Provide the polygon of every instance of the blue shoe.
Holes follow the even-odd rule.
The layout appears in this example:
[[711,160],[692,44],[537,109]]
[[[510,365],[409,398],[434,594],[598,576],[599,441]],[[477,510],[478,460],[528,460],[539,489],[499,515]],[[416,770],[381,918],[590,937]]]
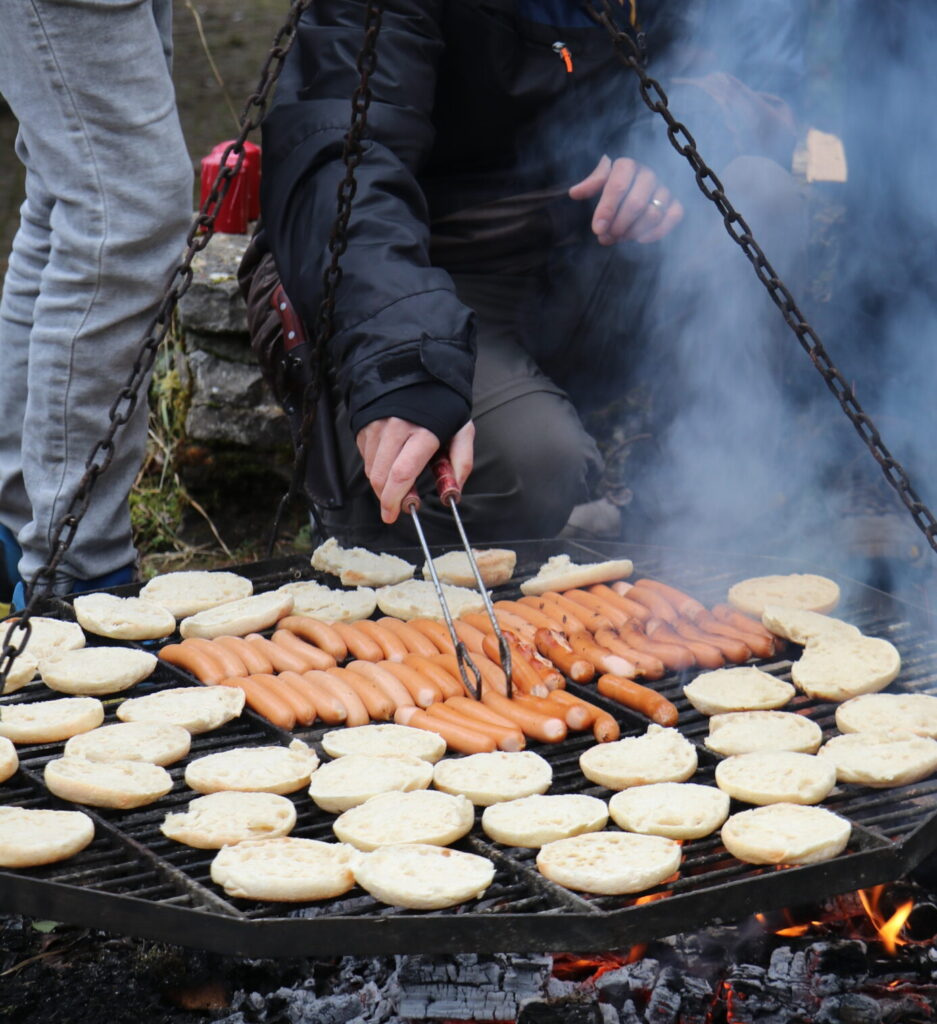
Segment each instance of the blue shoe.
[[[126,566],[107,574],[86,580],[74,580],[69,594],[79,594],[94,590],[107,589],[129,583],[133,581],[135,565],[132,563]],[[16,585],[12,593],[11,612],[22,611],[26,604],[26,596],[24,583],[20,580]]]
[[15,586],[20,580],[18,565],[22,552],[20,547],[13,533],[5,526],[0,523],[0,602],[9,602]]

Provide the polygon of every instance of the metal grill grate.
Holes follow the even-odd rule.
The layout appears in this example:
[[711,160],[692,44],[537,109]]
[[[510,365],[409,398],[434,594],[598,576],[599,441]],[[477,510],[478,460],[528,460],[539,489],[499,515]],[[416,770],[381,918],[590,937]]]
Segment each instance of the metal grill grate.
[[[483,898],[443,912],[414,912],[383,906],[356,889],[343,898],[304,905],[263,903],[230,899],[209,879],[212,851],[198,851],[166,839],[158,828],[167,812],[182,809],[194,795],[183,783],[184,763],[170,768],[174,789],[157,803],[129,812],[90,809],[97,835],[89,848],[63,863],[26,871],[0,871],[0,908],[237,955],[286,956],[344,953],[366,955],[405,952],[591,951],[614,948],[761,910],[774,909],[898,878],[937,847],[937,779],[886,791],[840,784],[824,805],[852,820],[855,829],[848,849],[838,857],[815,865],[778,869],[743,864],[727,854],[716,835],[686,843],[679,878],[637,897],[593,896],[571,892],[544,879],[535,868],[535,852],[492,844],[478,826],[458,846],[494,860],[496,879]],[[724,599],[728,585],[745,576],[804,570],[773,559],[734,559],[623,546],[519,542],[517,579],[534,572],[546,558],[563,550],[576,561],[632,556],[637,574],[657,575],[710,604]],[[867,633],[888,638],[902,653],[903,670],[893,689],[937,694],[937,645],[920,612],[878,592],[842,578],[843,602],[837,613]],[[285,742],[295,736],[316,746],[324,728],[282,733],[249,712],[216,732],[194,737],[188,760],[224,748]],[[0,803],[26,807],[68,807],[48,794],[41,779],[45,763],[61,754],[61,743],[20,748],[21,770],[0,789]],[[607,798],[610,792],[588,783],[578,769],[578,756],[595,741],[588,735],[571,734],[561,745],[529,745],[552,763],[555,793],[580,792]],[[680,731],[698,746],[700,767],[694,781],[711,782],[718,757],[702,746],[708,723],[682,696],[684,678],[671,675],[658,686],[680,711]],[[240,567],[260,591],[312,575],[305,560],[296,557]],[[293,796],[297,809],[296,836],[332,840],[332,819],[301,793]],[[817,721],[827,738],[834,733],[833,706],[798,695],[788,707]],[[571,686],[617,716],[626,736],[644,733],[647,722],[584,687]],[[152,677],[134,689],[134,694],[195,681],[182,671],[161,663]],[[789,679],[790,660],[758,663],[767,672]],[[24,691],[1,699],[4,704],[37,699]],[[104,702],[110,722],[120,698]],[[72,609],[63,603],[53,613],[70,617]],[[513,596],[512,588],[502,588],[498,596]]]

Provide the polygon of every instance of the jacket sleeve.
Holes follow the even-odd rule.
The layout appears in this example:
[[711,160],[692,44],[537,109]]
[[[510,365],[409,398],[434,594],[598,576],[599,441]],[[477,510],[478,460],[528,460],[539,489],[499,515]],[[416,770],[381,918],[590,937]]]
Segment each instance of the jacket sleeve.
[[[432,112],[437,64],[443,51],[438,15],[441,0],[387,0],[376,45],[377,59],[361,159],[355,174],[357,185],[341,267],[329,357],[353,422],[368,421],[363,409],[391,391],[417,386],[450,395],[463,421],[470,405],[474,362],[474,325],[471,311],[457,299],[449,274],[429,264],[428,211],[416,176],[433,143]],[[351,98],[360,80],[355,61],[364,41],[364,0],[319,0],[303,14],[297,38],[278,87],[277,100],[263,126],[262,206],[265,229],[283,284],[311,332],[315,331],[325,269],[330,258],[328,243],[337,212],[337,191],[344,174],[343,139],[351,120]]]

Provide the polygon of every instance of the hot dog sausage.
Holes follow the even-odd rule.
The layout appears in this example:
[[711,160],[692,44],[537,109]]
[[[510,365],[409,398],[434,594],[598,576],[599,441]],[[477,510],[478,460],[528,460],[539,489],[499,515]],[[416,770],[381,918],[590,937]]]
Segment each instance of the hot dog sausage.
[[651,615],[650,610],[641,604],[621,595],[612,588],[604,584],[597,584],[588,588],[590,592],[623,612],[630,618],[636,619],[641,622],[646,621]]
[[494,604],[495,609],[504,609],[528,621],[537,628],[554,629],[561,629],[561,625],[557,621],[536,608],[518,602],[506,601],[499,601]]
[[575,682],[584,683],[588,682],[594,677],[596,670],[592,662],[576,654],[564,634],[554,630],[538,629],[535,634],[535,641],[538,651],[549,660],[561,671]]
[[658,658],[625,642],[621,635],[610,630],[602,630],[595,635],[597,643],[634,665],[637,671],[633,673],[614,673],[629,676],[633,675],[651,679],[660,679],[665,673],[666,669],[664,663]]
[[570,623],[570,630],[577,631],[573,627],[573,618],[577,617],[584,625],[586,631],[594,633],[597,629],[608,628],[613,628],[613,624],[608,617],[583,606],[569,599],[566,595],[550,591],[542,596],[564,610]]
[[520,598],[518,603],[527,605],[541,612],[556,623],[556,628],[565,633],[586,631],[585,622],[574,612],[570,612],[552,600],[552,595],[545,594],[538,597],[528,596]]
[[742,663],[748,660],[752,655],[750,648],[741,640],[708,633],[699,628],[696,624],[680,617],[674,625],[675,632],[689,640],[695,640],[712,646],[718,649],[728,661],[735,663]]
[[[540,678],[549,691],[566,687],[566,681],[562,673],[546,658],[541,655],[533,642],[516,636],[512,632],[506,635],[512,643],[516,643],[517,647]],[[533,629],[534,638],[537,632]]]
[[374,663],[357,660],[349,663],[346,667],[350,670],[366,677],[376,684],[385,695],[393,703],[394,707],[412,705],[414,701],[409,691],[395,674],[389,670],[391,666],[400,664],[396,662],[385,661]]
[[364,632],[356,628],[358,623],[334,623],[333,627],[346,645],[350,656],[357,659],[377,662],[385,657],[380,645]]
[[[465,689],[459,669],[457,658],[454,654],[437,654],[428,661],[445,672],[450,682],[444,684],[441,675],[438,679],[434,677],[443,693],[444,699],[449,697],[466,695]],[[473,657],[472,659],[482,676],[482,683],[485,684],[485,674],[480,663],[482,657]],[[466,673],[470,682],[478,685],[470,668],[466,665]]]
[[245,676],[249,674],[242,658],[225,645],[218,645],[214,640],[192,637],[183,641],[181,645],[203,651],[208,655],[217,659],[221,665],[226,676]]
[[497,745],[492,736],[475,729],[429,715],[427,712],[413,707],[405,707],[397,710],[394,718],[397,723],[434,732],[442,737],[450,749],[465,753],[493,752]]
[[412,703],[424,708],[434,702],[443,700],[443,693],[433,680],[412,665],[396,663],[387,663],[386,668],[404,687],[407,691]]
[[279,644],[275,644],[270,640],[259,634],[249,634],[244,638],[246,642],[252,645],[270,661],[275,672],[284,671],[295,671],[301,673],[307,669],[305,660]]
[[[628,622],[619,631],[619,635],[626,644],[632,647],[645,652],[657,658],[670,670],[681,671],[693,667],[696,663],[695,657],[686,647],[657,641],[649,637],[637,623]],[[614,672],[613,675],[625,675],[630,677],[634,673],[622,673]]]
[[720,649],[709,643],[688,638],[676,632],[674,628],[661,620],[652,618],[645,623],[645,629],[647,633],[653,640],[684,647],[691,653],[697,664],[704,668],[713,669],[724,667],[725,659]]
[[581,707],[585,713],[590,716],[593,735],[598,742],[608,742],[616,740],[620,737],[621,731],[619,724],[613,716],[606,711],[566,691],[555,691],[550,697],[555,703]]
[[315,703],[309,699],[308,695],[303,688],[298,688],[292,685],[289,680],[272,674],[258,674],[250,678],[260,682],[288,705],[298,723],[304,725],[310,725],[316,720],[317,710]]
[[[506,637],[505,638],[511,652],[512,682],[519,691],[544,696],[550,691],[530,664],[517,644]],[[488,635],[483,642],[483,650],[485,655],[497,665],[501,666],[501,659],[499,647],[496,638],[492,635]]]
[[456,697],[447,699],[446,704],[457,708],[470,718],[474,718],[505,731],[504,741],[499,741],[499,748],[508,751],[517,751],[525,748],[526,742],[524,735],[514,722],[495,712],[482,702],[466,697]]
[[315,669],[325,670],[336,665],[333,657],[325,651],[305,641],[287,629],[279,628],[274,631],[271,641],[294,655],[303,662],[304,670]]
[[[327,670],[327,674],[342,686],[346,687],[356,695],[364,707],[368,718],[379,721],[387,721],[391,719],[396,708],[394,702],[369,678],[348,668],[334,668]],[[340,695],[343,702],[352,714],[349,705],[349,696],[343,689]]]
[[358,694],[345,680],[337,678],[333,673],[335,669],[329,671],[313,670],[302,673],[304,677],[323,689],[342,703],[346,710],[346,725],[351,727],[368,724],[370,720],[367,710]]
[[446,702],[432,704],[426,710],[431,716],[444,719],[462,727],[472,729],[491,736],[499,750],[516,751],[522,749],[524,742],[523,735],[514,726],[502,727],[476,717],[470,716]]
[[436,653],[451,654],[454,650],[454,645],[447,626],[441,622],[434,620],[422,618],[410,620],[409,625],[415,629],[432,642],[436,649]]
[[630,676],[637,673],[638,667],[634,662],[593,641],[591,635],[584,633],[569,635],[569,642],[576,654],[592,663],[598,671]]
[[758,657],[770,657],[775,653],[774,640],[766,641],[750,632],[741,630],[734,625],[717,618],[708,611],[701,615],[695,621],[699,627],[707,632],[729,637],[733,639],[740,640]]
[[656,691],[648,687],[642,686],[632,680],[605,674],[597,682],[598,692],[628,707],[639,711],[661,726],[674,726],[678,719],[677,707]]
[[269,674],[273,672],[273,666],[263,653],[245,641],[243,637],[222,636],[214,638],[213,642],[234,652],[244,664],[248,675],[259,674]]
[[355,627],[365,633],[378,644],[383,654],[382,660],[401,662],[410,651],[402,639],[394,632],[386,626],[368,619],[363,619],[355,622]]
[[526,736],[539,741],[553,743],[565,739],[568,730],[564,718],[540,714],[529,707],[510,699],[495,691],[489,690],[483,692],[482,701],[495,711],[514,722]]
[[303,639],[313,644],[332,656],[336,662],[344,661],[348,654],[347,646],[335,629],[329,624],[310,616],[298,615],[291,615],[280,620],[277,624],[279,628],[287,629]]
[[636,581],[635,586],[656,591],[673,606],[679,615],[685,618],[694,619],[699,612],[705,610],[705,605],[678,589],[653,579],[647,578],[642,578]]
[[296,724],[295,716],[291,707],[272,689],[256,678],[252,677],[233,677],[220,680],[218,685],[230,686],[243,690],[246,702],[255,712],[282,729],[291,730]]
[[617,627],[627,621],[631,616],[600,597],[586,590],[572,589],[563,593],[565,597],[588,610],[599,614],[608,620],[613,628]]
[[344,723],[347,713],[343,704],[320,687],[316,687],[312,682],[300,674],[288,671],[279,674],[277,678],[303,695],[313,706],[317,717],[327,724],[336,725]]
[[475,653],[483,653],[482,643],[486,634],[462,619],[454,619],[454,627],[458,637],[470,652]]
[[435,684],[444,699],[449,696],[464,695],[464,689],[460,680],[455,677],[442,665],[437,660],[445,655],[438,654],[428,658],[424,658],[418,655],[408,655],[403,663],[413,668]]
[[221,661],[211,652],[182,643],[166,645],[160,650],[159,657],[166,662],[182,669],[189,673],[201,682],[207,684],[216,684],[226,677]]
[[407,653],[415,653],[424,656],[430,656],[438,652],[434,643],[426,636],[409,624],[387,615],[378,620],[379,624],[396,634],[405,645]]
[[[623,595],[629,599],[641,604],[648,608],[653,617],[663,620],[672,624],[678,616],[678,612],[661,593],[651,588],[644,588],[631,584],[629,589]],[[619,589],[620,584],[616,583],[612,587],[621,593]]]
[[579,731],[586,729],[593,718],[583,708],[570,705],[564,705],[551,701],[549,697],[545,698],[539,698],[524,694],[516,694],[512,699],[543,715],[554,716],[563,719],[570,730]]
[[718,604],[713,607],[712,612],[717,619],[737,628],[744,633],[750,633],[754,637],[762,641],[770,647],[770,654],[761,656],[770,656],[776,652],[777,637],[763,626],[762,623],[740,612],[736,609],[726,604]]

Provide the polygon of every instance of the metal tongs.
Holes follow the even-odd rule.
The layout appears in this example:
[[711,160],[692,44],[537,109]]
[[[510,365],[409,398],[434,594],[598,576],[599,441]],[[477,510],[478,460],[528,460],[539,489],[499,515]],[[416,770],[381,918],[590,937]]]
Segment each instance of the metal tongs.
[[[462,494],[451,463],[445,453],[435,457],[431,465],[438,495],[443,505],[450,509],[497,640],[502,669],[506,676],[506,691],[509,698],[512,694],[511,650],[502,632],[464,528],[457,506]],[[464,643],[458,636],[433,560],[418,513],[421,501],[414,487],[403,499],[402,507],[412,518],[453,645],[461,678],[466,691],[476,700],[481,700],[482,680],[481,674]],[[469,680],[469,669],[474,677],[474,683]]]

